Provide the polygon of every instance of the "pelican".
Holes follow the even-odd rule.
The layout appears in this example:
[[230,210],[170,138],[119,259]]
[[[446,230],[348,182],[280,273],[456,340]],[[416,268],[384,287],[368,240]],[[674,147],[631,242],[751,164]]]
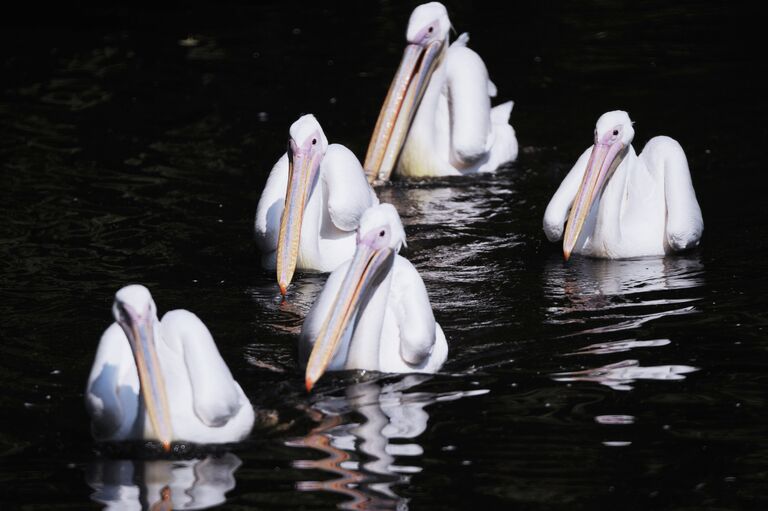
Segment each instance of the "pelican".
[[469,37],[465,32],[449,47],[449,32],[451,25],[446,9],[441,3],[433,2],[418,6],[411,14],[406,33],[407,45],[401,62],[383,105],[368,148],[364,166],[370,182],[386,182],[393,172],[407,178],[452,176],[495,171],[503,163],[515,160],[519,150],[514,130],[508,122],[513,105],[512,100],[492,108],[490,98],[496,96],[496,86],[490,81],[485,64],[477,54],[466,46]]
[[299,352],[301,361],[306,367],[305,381],[308,392],[326,370],[358,369],[397,373],[415,372],[435,373],[446,360],[448,348],[445,336],[440,326],[435,320],[425,286],[418,272],[410,262],[397,253],[405,243],[405,233],[396,209],[390,204],[381,204],[370,208],[362,216],[357,233],[357,247],[352,258],[332,272],[318,298],[306,316],[299,339]]
[[160,322],[157,317],[157,308],[147,288],[140,285],[129,285],[117,291],[112,311],[116,321],[102,335],[88,381],[85,396],[86,407],[91,417],[92,434],[98,441],[158,440],[168,452],[172,441],[185,441],[199,443],[227,443],[241,440],[249,434],[254,422],[254,411],[247,397],[234,379],[217,349],[210,332],[197,316],[187,310],[176,310],[166,313]]
[[284,296],[296,269],[321,272],[329,272],[351,257],[355,249],[355,231],[361,215],[368,207],[378,203],[377,197],[367,182],[360,163],[351,151],[339,144],[330,145],[319,123],[312,114],[301,116],[290,128],[288,150],[277,162],[270,173],[257,207],[255,223],[256,240],[263,254],[262,263],[267,270],[276,269],[279,288]]
[[567,261],[572,252],[588,256],[615,259],[664,255],[698,246],[703,230],[703,220],[693,187],[686,157],[682,148],[674,139],[664,136],[657,136],[648,141],[641,153],[637,155],[632,145],[634,130],[628,114],[622,110],[604,113],[597,121],[593,145],[581,155],[552,198],[545,212],[543,224],[547,239],[557,242],[562,236],[564,257]]

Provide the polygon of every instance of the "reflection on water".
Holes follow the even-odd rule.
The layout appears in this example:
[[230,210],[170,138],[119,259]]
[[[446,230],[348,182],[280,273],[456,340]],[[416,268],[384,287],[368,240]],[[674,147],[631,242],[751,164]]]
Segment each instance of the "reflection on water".
[[[546,293],[554,304],[548,310],[548,322],[552,324],[574,325],[578,328],[561,336],[565,338],[591,336],[636,330],[648,323],[663,318],[694,313],[698,310],[692,303],[702,299],[704,280],[704,270],[699,258],[692,256],[612,260],[576,258],[565,264],[558,259],[551,259],[546,269]],[[616,390],[631,390],[634,382],[641,379],[666,380],[680,380],[697,368],[683,364],[642,365],[639,360],[630,359],[608,364],[604,360],[586,369],[554,373],[551,377],[556,381],[586,381],[597,382]],[[566,352],[564,356],[603,356],[632,351],[640,354],[649,348],[665,347],[673,343],[670,339],[609,339],[597,343],[593,342]],[[591,366],[588,358],[584,365]]]
[[625,360],[620,362],[606,365],[592,369],[578,371],[558,373],[552,375],[555,380],[567,382],[578,381],[593,381],[610,387],[615,390],[632,390],[631,384],[640,379],[665,380],[681,380],[685,378],[684,374],[696,371],[695,367],[684,365],[666,365],[642,367],[638,360]]
[[672,342],[668,339],[659,339],[643,341],[632,339],[630,340],[615,341],[593,344],[586,346],[566,355],[605,354],[619,353],[629,351],[637,348],[656,347],[669,345]]
[[581,304],[588,308],[591,303],[587,297],[604,296],[604,297],[699,287],[703,285],[703,266],[697,255],[684,256],[656,257],[616,260],[575,257],[564,264],[559,256],[550,258],[545,273],[547,295],[554,297],[564,295],[572,299],[576,308]]
[[86,481],[93,490],[92,499],[105,505],[106,510],[126,510],[205,509],[225,502],[225,494],[234,488],[236,483],[234,473],[241,464],[241,460],[233,453],[227,453],[222,456],[210,456],[201,459],[183,460],[119,460],[103,459],[91,463],[86,474]]
[[328,274],[310,273],[299,273],[295,277],[284,299],[280,294],[274,275],[267,281],[258,286],[251,287],[248,292],[255,306],[260,309],[260,322],[273,332],[290,334],[296,336],[300,333],[304,318],[322,289],[327,278]]
[[413,184],[409,186],[385,186],[377,190],[381,201],[392,203],[398,210],[406,226],[410,223],[405,219],[416,218],[419,224],[464,230],[476,229],[481,222],[492,220],[493,215],[497,215],[508,209],[512,199],[517,193],[502,176],[485,177],[475,177],[471,179],[460,178],[444,180],[433,180],[420,184]]
[[415,392],[410,389],[431,378],[426,375],[408,375],[394,383],[367,382],[350,385],[341,396],[329,396],[314,404],[313,408],[319,415],[319,425],[303,438],[290,441],[286,445],[313,449],[321,452],[327,456],[318,460],[301,460],[294,463],[297,468],[325,471],[334,475],[334,479],[323,481],[307,481],[296,484],[300,491],[326,491],[346,496],[350,499],[339,504],[340,509],[408,509],[408,500],[398,494],[396,487],[408,484],[410,475],[423,471],[418,461],[425,451],[417,439],[426,430],[429,417],[425,407],[435,402],[451,400],[488,393],[485,389],[445,393]]
[[[447,333],[452,350],[446,372],[414,388],[392,389],[388,378],[365,400],[346,395],[339,378],[329,377],[325,399],[303,392],[296,354],[296,333],[326,275],[298,275],[283,304],[273,275],[258,268],[259,255],[252,240],[253,213],[276,151],[285,146],[286,128],[300,113],[313,110],[336,138],[361,156],[402,48],[403,30],[413,5],[407,2],[348,2],[345,9],[329,9],[327,3],[239,2],[85,8],[84,2],[61,3],[58,10],[32,8],[27,19],[6,16],[0,78],[0,141],[4,235],[0,237],[0,308],[4,335],[0,347],[0,509],[73,509],[94,499],[125,508],[166,508],[192,486],[169,480],[191,478],[186,463],[94,462],[87,481],[73,469],[90,443],[80,392],[105,321],[104,306],[118,283],[141,281],[165,290],[165,299],[209,319],[223,354],[254,402],[274,409],[280,424],[295,424],[240,447],[245,464],[237,469],[234,509],[319,509],[343,500],[348,507],[528,509],[767,509],[765,427],[767,225],[760,187],[744,177],[761,175],[760,145],[744,133],[762,133],[766,101],[758,71],[766,64],[758,31],[745,29],[743,11],[715,2],[515,2],[515,16],[454,1],[448,8],[458,30],[484,30],[472,43],[486,61],[502,96],[519,100],[512,121],[525,141],[514,169],[491,176],[386,185],[376,191],[402,215],[410,245],[404,252],[424,278],[436,317]],[[631,261],[563,260],[540,232],[544,207],[586,141],[572,131],[590,125],[608,103],[629,107],[647,135],[663,132],[680,140],[689,157],[694,184],[707,220],[707,236],[700,250],[682,256]],[[445,396],[421,395],[416,390],[443,391],[442,381],[456,389],[492,388],[488,397],[427,406]],[[283,446],[285,438],[307,434],[305,411],[317,399],[318,426],[301,448]],[[293,460],[317,460],[312,470],[289,468]],[[399,418],[387,406],[388,399],[415,417]],[[753,79],[722,80],[751,70]],[[503,51],[519,43],[524,51]]]
[[613,425],[627,425],[635,423],[635,417],[631,415],[612,415],[599,415],[595,417],[595,421],[600,424]]
[[[408,246],[403,253],[417,268],[427,287],[433,308],[451,321],[453,333],[478,328],[477,311],[487,306],[488,295],[493,294],[496,298],[496,309],[514,311],[515,306],[511,298],[502,291],[508,283],[499,276],[511,270],[515,272],[520,258],[509,258],[509,251],[523,243],[523,237],[514,208],[522,202],[513,182],[514,173],[505,171],[493,176],[432,180],[421,183],[396,183],[376,189],[381,201],[393,204],[398,210],[406,230]],[[486,319],[482,326],[490,327],[514,323],[514,312]]]
[[554,324],[583,324],[602,323],[596,327],[582,329],[569,335],[612,332],[631,329],[661,317],[696,312],[696,307],[690,304],[702,298],[700,290],[704,284],[703,266],[697,256],[616,260],[575,258],[564,264],[558,256],[550,259],[545,270],[545,293],[554,304],[548,308],[548,322]]
[[[296,340],[301,330],[306,315],[325,284],[328,274],[300,273],[296,275],[285,298],[281,296],[273,272],[266,272],[257,285],[249,287],[246,292],[252,301],[253,317],[254,341],[245,346],[244,355],[250,365],[278,373],[288,373],[296,369]],[[271,337],[276,342],[263,342]]]

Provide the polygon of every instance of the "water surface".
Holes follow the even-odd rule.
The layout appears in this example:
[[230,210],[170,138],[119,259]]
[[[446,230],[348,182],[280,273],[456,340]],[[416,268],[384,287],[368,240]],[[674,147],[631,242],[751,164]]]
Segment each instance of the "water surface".
[[[344,143],[361,157],[401,52],[410,3],[355,2],[345,6],[231,2],[162,7],[62,6],[50,11],[30,4],[22,14],[0,20],[0,162],[2,166],[0,260],[0,457],[0,493],[4,509],[147,508],[174,503],[178,508],[279,509],[449,509],[486,507],[493,509],[761,509],[767,506],[768,447],[765,425],[768,324],[766,289],[768,233],[764,203],[765,63],[750,13],[715,2],[583,2],[498,6],[446,2],[455,27],[484,58],[502,99],[516,100],[512,118],[522,148],[518,162],[493,176],[388,185],[377,192],[399,209],[408,237],[406,255],[423,275],[436,315],[449,340],[449,361],[437,376],[334,374],[307,397],[296,361],[296,335],[325,277],[301,274],[282,304],[272,275],[260,269],[251,229],[256,203],[269,170],[284,149],[288,126],[302,113],[314,112],[331,142]],[[114,291],[132,281],[149,286],[161,311],[188,307],[208,324],[226,361],[260,413],[260,424],[248,440],[223,451],[188,450],[165,460],[146,452],[116,453],[93,445],[81,396],[99,337],[108,324]],[[706,223],[702,248],[676,257],[605,262],[577,257],[564,264],[558,246],[547,243],[540,224],[548,199],[590,139],[598,115],[613,108],[627,109],[635,123],[637,149],[654,134],[674,136],[686,150]]]

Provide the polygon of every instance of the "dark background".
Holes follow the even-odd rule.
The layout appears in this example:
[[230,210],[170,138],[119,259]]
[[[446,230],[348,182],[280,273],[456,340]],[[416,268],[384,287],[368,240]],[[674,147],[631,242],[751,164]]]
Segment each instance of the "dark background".
[[[421,272],[452,349],[445,372],[418,388],[428,395],[480,386],[488,395],[446,403],[431,398],[429,427],[419,438],[422,471],[397,486],[387,506],[407,501],[413,509],[488,506],[492,508],[761,509],[766,505],[765,379],[766,361],[766,213],[765,200],[766,91],[763,18],[749,6],[723,2],[538,1],[524,2],[445,2],[457,33],[470,32],[470,46],[483,57],[502,100],[516,101],[511,119],[522,149],[517,163],[495,176],[420,184],[396,183],[378,192],[401,211],[409,238],[408,256]],[[82,475],[101,454],[93,449],[81,395],[99,336],[109,323],[113,292],[129,282],[145,283],[161,309],[189,308],[205,319],[230,367],[258,409],[274,410],[284,427],[259,429],[235,451],[244,461],[229,505],[244,508],[325,508],[345,501],[344,497],[296,491],[297,481],[329,477],[295,469],[294,460],[311,455],[284,445],[288,438],[304,436],[314,424],[304,410],[321,398],[303,395],[292,344],[323,277],[303,276],[310,289],[291,296],[291,307],[280,307],[272,275],[260,269],[251,231],[256,203],[269,169],[284,150],[288,126],[302,113],[314,112],[331,142],[343,143],[362,158],[382,101],[402,52],[406,22],[415,2],[292,3],[284,2],[71,3],[52,6],[34,2],[4,7],[0,22],[0,387],[0,496],[5,508],[84,508],[91,492]],[[702,248],[656,270],[586,261],[563,266],[556,245],[547,244],[539,226],[547,201],[578,155],[589,145],[598,115],[611,109],[626,109],[635,123],[637,151],[652,135],[672,135],[685,148],[706,223]],[[550,375],[618,362],[630,358],[651,366],[686,364],[700,369],[680,381],[644,381],[625,392],[597,383],[561,384]],[[671,339],[669,347],[598,360],[561,356],[594,342]],[[605,429],[593,418],[616,409],[637,417],[620,438],[633,441],[627,448],[604,447]],[[319,395],[343,395],[344,380],[331,380]],[[610,280],[619,292],[600,287]],[[343,421],[361,420],[352,412]]]

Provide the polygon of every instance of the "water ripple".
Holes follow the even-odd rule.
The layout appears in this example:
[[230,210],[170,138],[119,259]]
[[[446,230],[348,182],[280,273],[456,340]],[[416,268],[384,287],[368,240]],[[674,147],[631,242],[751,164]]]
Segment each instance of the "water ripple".
[[595,368],[578,371],[556,373],[552,375],[554,380],[563,382],[584,381],[596,382],[616,390],[632,390],[631,384],[640,379],[661,380],[681,380],[685,378],[685,374],[699,370],[698,368],[685,365],[666,365],[642,367],[638,360],[626,360],[619,362]]
[[455,391],[437,394],[412,390],[431,378],[423,375],[407,375],[391,383],[368,382],[351,385],[338,395],[325,395],[313,404],[313,408],[318,414],[319,425],[302,438],[289,440],[286,445],[322,452],[325,458],[294,461],[294,467],[304,470],[317,470],[335,475],[333,479],[322,481],[299,481],[296,485],[297,490],[313,492],[321,491],[344,495],[349,499],[337,505],[341,509],[407,509],[409,499],[402,497],[403,488],[409,485],[411,475],[420,473],[424,470],[418,461],[426,454],[418,439],[427,429],[429,415],[425,408],[430,404],[486,394],[488,390]]

